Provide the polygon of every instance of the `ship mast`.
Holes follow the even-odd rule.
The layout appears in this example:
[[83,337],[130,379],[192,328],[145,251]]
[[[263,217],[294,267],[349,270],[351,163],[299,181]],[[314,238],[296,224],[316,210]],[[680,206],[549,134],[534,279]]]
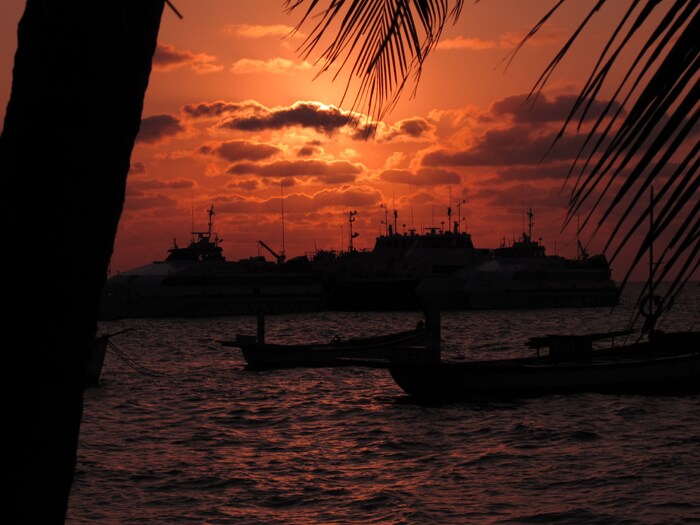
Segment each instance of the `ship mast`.
[[[382,203],[381,205],[380,203],[380,207],[384,209],[385,219],[381,222],[384,224],[386,237],[387,236],[389,235],[388,213],[388,209],[387,205]],[[381,227],[380,229],[380,236],[381,234]]]
[[353,233],[353,223],[356,221],[355,216],[358,212],[354,210],[346,212],[349,218],[349,226],[350,230],[349,241],[349,253],[354,251],[353,239],[360,235],[357,233]]
[[213,217],[215,214],[213,207],[213,203],[208,211],[209,220],[208,225],[208,239],[211,239],[213,227]]
[[[456,232],[456,233],[460,233],[461,231],[461,222],[466,219],[462,216],[462,212],[461,210],[462,204],[466,204],[466,199],[462,199],[457,202],[458,213],[458,217],[456,222],[455,220]],[[468,230],[467,225],[465,220],[465,229],[464,227],[465,234]]]
[[192,235],[191,242],[194,243],[195,241],[195,222],[194,205],[192,191],[191,194],[191,237]]
[[282,248],[281,255],[283,258],[286,256],[285,235],[285,224],[284,201],[283,182],[280,178],[280,184],[281,206],[281,212],[282,234]]

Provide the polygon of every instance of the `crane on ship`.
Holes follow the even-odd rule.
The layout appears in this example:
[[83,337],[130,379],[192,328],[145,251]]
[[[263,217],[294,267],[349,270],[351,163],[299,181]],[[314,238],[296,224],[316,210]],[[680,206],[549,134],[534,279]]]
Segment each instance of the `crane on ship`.
[[267,250],[276,260],[277,264],[282,264],[286,261],[286,256],[283,251],[280,255],[276,252],[263,241],[259,240],[258,242],[260,246],[261,246]]

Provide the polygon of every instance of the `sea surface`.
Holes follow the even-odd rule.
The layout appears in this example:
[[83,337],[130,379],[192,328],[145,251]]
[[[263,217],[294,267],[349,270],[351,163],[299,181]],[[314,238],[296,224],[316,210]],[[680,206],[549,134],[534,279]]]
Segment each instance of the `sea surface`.
[[[134,329],[113,339],[116,346],[139,366],[162,374],[156,377],[139,373],[108,350],[101,386],[86,391],[77,469],[68,512],[68,523],[348,524],[569,523],[623,524],[700,523],[700,396],[679,397],[583,394],[502,401],[432,405],[416,403],[399,389],[385,370],[359,368],[247,371],[237,349],[219,346],[217,340],[233,338],[237,332],[255,333],[255,319],[239,318],[128,320],[101,323],[101,332]],[[630,317],[635,290],[633,286],[621,307],[557,310],[446,312],[442,314],[445,358],[467,360],[531,354],[524,340],[537,335],[620,329]],[[268,317],[268,341],[292,342],[327,341],[334,336],[364,336],[414,327],[420,316],[415,313],[321,313]],[[667,328],[699,329],[700,294],[693,284],[666,321]]]

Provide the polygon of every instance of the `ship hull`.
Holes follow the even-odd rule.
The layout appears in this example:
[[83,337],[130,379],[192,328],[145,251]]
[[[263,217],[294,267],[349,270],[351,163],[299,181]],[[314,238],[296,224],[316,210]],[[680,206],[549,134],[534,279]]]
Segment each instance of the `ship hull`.
[[202,317],[206,316],[286,313],[320,311],[326,306],[320,277],[311,272],[288,272],[271,265],[257,267],[237,262],[199,262],[187,264],[156,263],[116,276],[108,282],[101,306],[102,319],[157,317]]

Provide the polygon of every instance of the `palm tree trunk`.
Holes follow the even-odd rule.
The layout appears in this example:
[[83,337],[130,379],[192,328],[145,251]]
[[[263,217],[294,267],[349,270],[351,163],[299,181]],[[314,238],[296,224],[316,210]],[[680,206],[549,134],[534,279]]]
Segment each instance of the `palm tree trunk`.
[[13,394],[10,421],[5,427],[11,438],[11,468],[5,478],[13,486],[9,502],[25,521],[35,523],[63,522],[73,476],[82,407],[85,360],[96,332],[97,312],[123,202],[130,157],[138,129],[164,2],[160,0],[123,0],[112,2],[89,0],[28,0],[19,27],[11,96],[0,141],[0,176],[3,184],[2,203],[6,289],[4,299],[11,312],[3,317],[4,335],[20,336],[21,345],[5,346],[6,375],[21,380]]

